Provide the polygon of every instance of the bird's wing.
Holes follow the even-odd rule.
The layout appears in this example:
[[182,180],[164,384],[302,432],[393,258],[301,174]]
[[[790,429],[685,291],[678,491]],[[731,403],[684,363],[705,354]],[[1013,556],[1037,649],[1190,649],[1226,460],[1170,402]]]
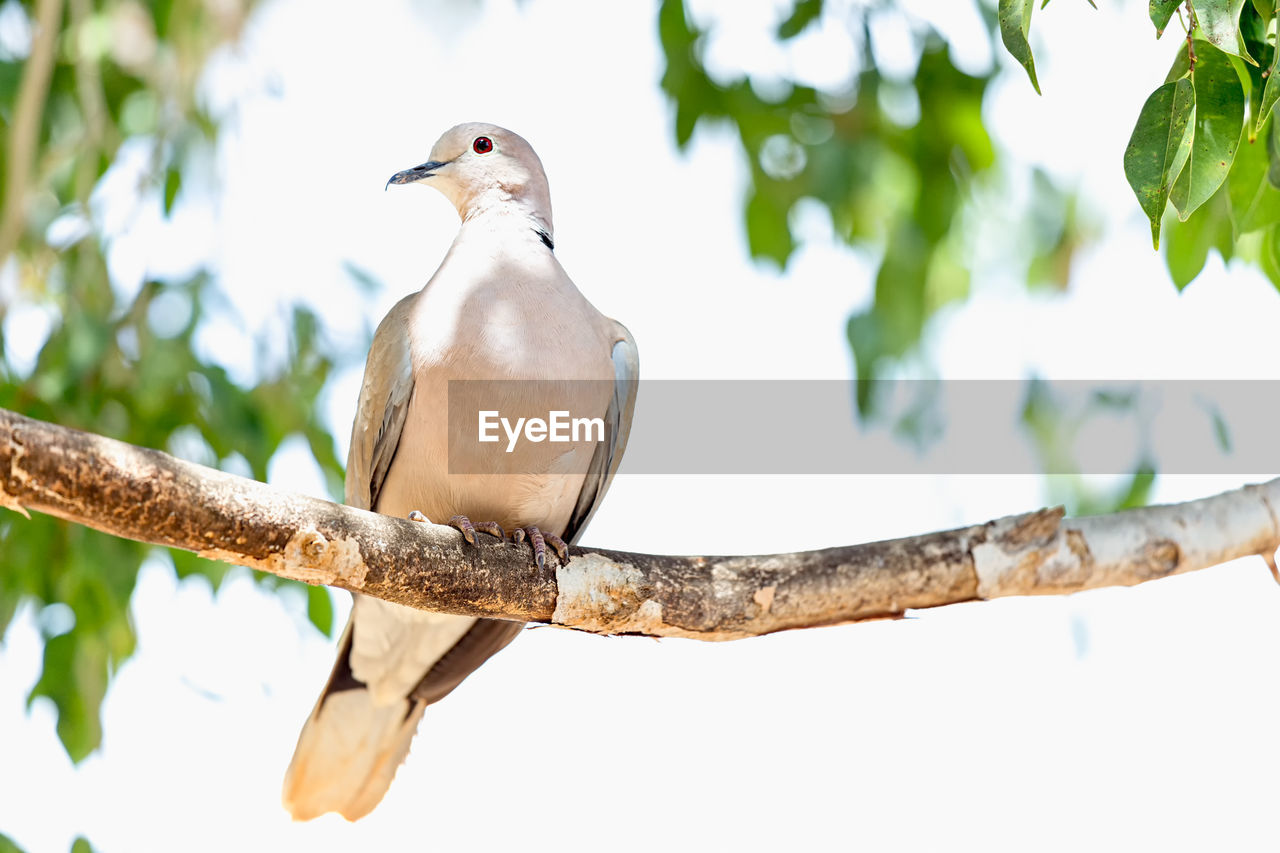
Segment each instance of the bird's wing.
[[368,510],[375,509],[380,490],[395,455],[406,420],[413,389],[413,372],[409,341],[409,313],[416,295],[412,294],[396,304],[379,325],[375,333],[367,361],[349,448],[345,486],[345,501],[348,505]]
[[611,320],[613,327],[612,359],[614,367],[613,392],[605,416],[605,439],[599,443],[590,462],[582,490],[562,537],[566,542],[576,542],[602,501],[620,464],[629,436],[638,385],[639,368],[637,347],[629,331],[620,323]]

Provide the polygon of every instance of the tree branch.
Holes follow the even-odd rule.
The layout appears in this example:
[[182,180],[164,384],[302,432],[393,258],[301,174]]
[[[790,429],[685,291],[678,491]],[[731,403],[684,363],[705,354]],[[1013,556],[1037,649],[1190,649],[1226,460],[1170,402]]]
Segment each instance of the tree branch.
[[1272,565],[1280,540],[1280,479],[1184,504],[1149,507],[1106,516],[1065,520],[1061,509],[1046,509],[960,529],[883,542],[779,555],[718,557],[645,555],[574,547],[569,565],[538,572],[526,547],[486,540],[470,547],[453,528],[398,519],[294,494],[130,444],[34,420],[0,408],[0,504],[22,512],[30,508],[129,539],[182,549],[310,583],[323,583],[421,609],[553,624],[590,631],[727,640],[787,629],[899,616],[906,610],[1012,595],[1062,594],[1104,586],[1131,585],[1256,554]]

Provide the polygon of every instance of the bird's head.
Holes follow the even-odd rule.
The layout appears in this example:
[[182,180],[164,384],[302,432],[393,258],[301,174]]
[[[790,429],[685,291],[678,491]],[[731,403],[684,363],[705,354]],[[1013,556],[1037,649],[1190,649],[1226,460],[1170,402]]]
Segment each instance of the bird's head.
[[515,133],[495,125],[483,123],[464,123],[451,128],[434,144],[427,162],[392,175],[387,184],[423,183],[436,188],[452,202],[464,220],[473,214],[492,207],[515,203],[550,226],[551,210],[548,184],[541,162],[529,143]]

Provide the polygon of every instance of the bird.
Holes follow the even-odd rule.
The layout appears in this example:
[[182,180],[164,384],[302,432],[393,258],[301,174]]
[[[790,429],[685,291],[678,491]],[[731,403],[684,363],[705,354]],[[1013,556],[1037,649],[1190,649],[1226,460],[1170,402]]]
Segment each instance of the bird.
[[[448,523],[461,531],[468,547],[498,547],[499,540],[529,541],[538,571],[552,555],[563,562],[599,506],[619,466],[629,435],[638,381],[638,352],[630,331],[597,310],[576,287],[556,257],[549,186],[542,163],[528,142],[512,131],[487,123],[464,123],[444,132],[423,164],[393,174],[387,185],[420,184],[439,190],[454,206],[462,222],[449,250],[424,287],[400,300],[377,326],[368,355],[350,440],[345,483],[346,504],[389,515]],[[282,803],[297,821],[336,811],[351,822],[368,814],[381,801],[408,752],[426,708],[449,694],[474,670],[516,638],[523,623],[424,612],[356,593],[331,674],[301,732],[283,784]],[[462,444],[463,464],[450,465],[448,407],[450,380],[496,380],[499,410],[552,405],[603,420],[603,435],[571,443],[522,442],[509,453],[506,442]]]

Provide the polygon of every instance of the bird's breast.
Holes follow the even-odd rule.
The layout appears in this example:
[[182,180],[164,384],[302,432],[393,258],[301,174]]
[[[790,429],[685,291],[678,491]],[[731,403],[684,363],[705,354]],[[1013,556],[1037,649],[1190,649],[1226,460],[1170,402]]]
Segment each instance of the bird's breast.
[[379,512],[402,515],[416,508],[436,522],[461,513],[478,520],[494,520],[506,527],[536,525],[557,533],[564,530],[582,487],[585,473],[600,436],[593,421],[606,416],[614,376],[607,322],[567,280],[531,275],[528,267],[506,268],[500,263],[469,279],[466,288],[435,280],[423,292],[409,320],[414,384],[406,426],[379,502]]

